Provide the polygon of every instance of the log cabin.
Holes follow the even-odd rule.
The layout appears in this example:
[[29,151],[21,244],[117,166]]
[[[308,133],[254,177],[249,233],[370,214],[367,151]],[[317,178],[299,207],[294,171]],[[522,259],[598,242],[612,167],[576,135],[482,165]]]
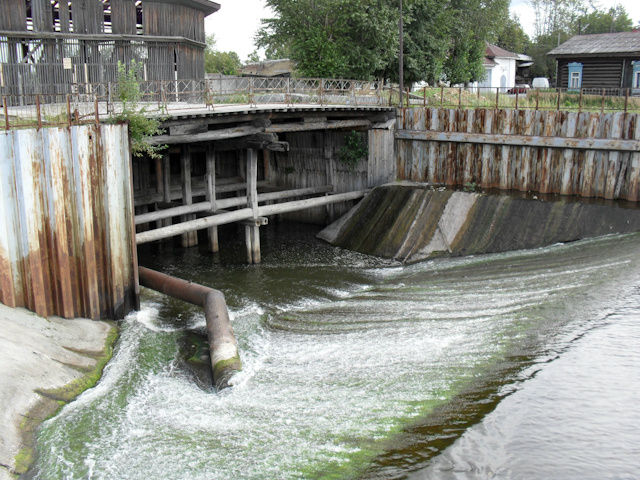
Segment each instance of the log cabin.
[[557,60],[557,87],[570,90],[592,89],[599,93],[605,90],[608,95],[625,95],[628,88],[631,94],[640,95],[640,31],[584,35],[575,36],[552,50],[548,54]]

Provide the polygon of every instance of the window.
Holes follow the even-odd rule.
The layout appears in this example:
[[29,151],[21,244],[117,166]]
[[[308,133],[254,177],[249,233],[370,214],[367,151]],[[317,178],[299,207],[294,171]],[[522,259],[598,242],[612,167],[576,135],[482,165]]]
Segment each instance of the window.
[[582,70],[583,64],[574,62],[568,64],[568,91],[575,91],[580,89],[582,84]]
[[571,75],[569,87],[571,89],[576,89],[580,88],[581,82],[581,76],[580,72],[574,72],[576,71],[572,72],[571,71]]
[[640,93],[640,61],[633,61],[632,64],[633,69],[632,80],[632,85],[633,93],[635,94]]

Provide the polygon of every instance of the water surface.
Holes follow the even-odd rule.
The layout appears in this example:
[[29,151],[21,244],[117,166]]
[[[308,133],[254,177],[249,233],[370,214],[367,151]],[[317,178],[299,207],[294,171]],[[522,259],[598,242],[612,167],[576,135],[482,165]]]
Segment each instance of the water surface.
[[243,265],[242,250],[223,237],[223,256],[215,259],[200,249],[177,250],[152,246],[141,253],[140,264],[223,290],[226,296],[245,367],[234,379],[234,387],[218,393],[200,386],[180,360],[179,349],[187,333],[205,327],[201,310],[146,290],[142,310],[125,319],[118,348],[100,383],[44,425],[38,440],[39,453],[36,478],[148,479],[331,478],[474,478],[590,478],[630,478],[640,469],[638,401],[639,397],[640,236],[618,236],[529,251],[430,261],[408,267],[335,248],[314,239],[314,228],[279,223],[263,230],[263,265]]

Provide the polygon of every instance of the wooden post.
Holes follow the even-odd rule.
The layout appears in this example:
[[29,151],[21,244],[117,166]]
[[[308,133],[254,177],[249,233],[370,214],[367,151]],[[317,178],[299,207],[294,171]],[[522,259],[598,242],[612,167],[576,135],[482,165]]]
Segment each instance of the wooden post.
[[582,110],[583,96],[583,90],[584,89],[580,88],[579,95],[579,112],[583,111]]
[[[168,152],[163,155],[162,159],[163,173],[163,185],[162,187],[163,199],[166,204],[171,204],[171,180],[170,157]],[[172,222],[171,218],[163,219],[163,226],[171,226]]]
[[[192,205],[191,161],[191,156],[190,147],[187,145],[182,145],[180,154],[181,158],[182,202],[183,205]],[[191,231],[182,235],[182,247],[191,247],[197,245],[197,231]],[[184,215],[181,221],[187,221],[193,219],[194,215]]]
[[557,111],[561,110],[560,109],[561,90],[559,87],[557,90]]
[[625,99],[624,108],[624,112],[627,113],[628,109],[629,92],[629,88],[626,88],[625,93]]
[[40,95],[36,95],[36,103],[37,117],[37,121],[38,129],[41,129],[42,127],[41,108]]
[[[211,204],[211,213],[215,215],[216,209],[215,171],[215,150],[212,143],[208,143],[206,153],[206,186],[207,190],[206,194],[206,198]],[[214,253],[219,252],[218,234],[218,230],[217,226],[208,227],[209,250]]]
[[[330,140],[329,132],[325,131],[323,134],[323,153],[326,169],[326,184],[335,188],[335,163],[333,157],[332,143]],[[334,221],[334,208],[332,204],[327,204],[326,209],[326,214],[328,217],[329,222],[327,223]]]
[[458,109],[460,109],[462,105],[462,87],[459,87],[458,96]]
[[7,97],[3,95],[3,104],[5,120],[5,129],[9,131],[10,126]]
[[605,95],[605,88],[603,88],[602,91],[601,109],[601,113],[604,113]]
[[499,87],[496,87],[496,105],[495,109],[497,110],[499,107]]
[[[163,193],[163,177],[162,158],[156,158],[155,161],[156,188],[156,193],[160,195]],[[160,227],[164,226],[164,222],[158,221],[156,224],[156,228],[160,228]],[[158,209],[156,204],[156,210]]]
[[[257,222],[259,214],[258,209],[257,180],[257,161],[258,157],[256,149],[250,148],[247,151],[246,177],[247,185],[247,207],[251,208],[253,220]],[[257,264],[261,262],[259,228],[256,224],[246,227],[245,232],[245,240],[248,241],[247,246],[248,253],[247,257],[249,260],[249,249],[251,254],[251,263]]]

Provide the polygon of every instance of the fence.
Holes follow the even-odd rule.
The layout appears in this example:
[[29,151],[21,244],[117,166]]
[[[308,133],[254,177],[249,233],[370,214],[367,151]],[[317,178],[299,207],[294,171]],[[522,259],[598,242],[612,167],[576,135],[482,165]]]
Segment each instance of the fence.
[[[448,108],[490,108],[499,109],[504,108],[529,110],[598,111],[602,113],[609,111],[640,112],[640,96],[638,91],[626,88],[583,88],[578,90],[568,89],[530,89],[522,87],[507,88],[471,87],[467,88],[459,87],[426,87],[413,92],[407,91],[403,102],[406,107],[413,106]],[[393,92],[393,103],[398,104],[398,92]]]
[[636,201],[640,201],[640,115],[630,113],[568,112],[503,109],[481,109],[405,108],[397,123],[397,173],[399,179],[484,188],[493,188]]
[[[277,78],[254,77],[223,77],[213,79],[199,80],[139,81],[139,106],[144,107],[147,113],[165,116],[177,111],[194,110],[211,110],[223,105],[242,104],[253,105],[264,104],[301,105],[343,105],[364,106],[383,105],[389,102],[390,96],[380,83],[351,80]],[[0,120],[1,128],[88,123],[119,112],[123,109],[118,82],[77,84],[50,85],[38,94],[8,94],[2,96],[3,121]]]

